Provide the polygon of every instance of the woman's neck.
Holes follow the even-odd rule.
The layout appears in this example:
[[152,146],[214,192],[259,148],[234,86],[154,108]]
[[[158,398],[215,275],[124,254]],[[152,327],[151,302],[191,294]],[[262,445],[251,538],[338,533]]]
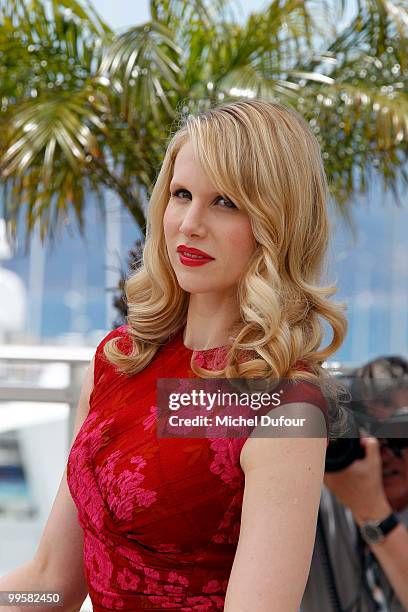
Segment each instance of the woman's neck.
[[238,305],[235,297],[225,298],[215,297],[209,294],[191,294],[190,297],[186,324],[184,330],[183,342],[186,347],[195,350],[202,350],[222,346],[229,344],[229,338],[232,328],[241,318]]

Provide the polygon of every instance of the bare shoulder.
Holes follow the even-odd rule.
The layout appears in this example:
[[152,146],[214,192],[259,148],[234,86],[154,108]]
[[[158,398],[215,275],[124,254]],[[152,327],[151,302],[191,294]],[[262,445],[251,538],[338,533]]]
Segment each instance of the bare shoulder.
[[272,465],[279,465],[282,470],[285,465],[290,469],[291,465],[301,457],[307,455],[311,460],[313,456],[320,463],[325,454],[327,437],[326,419],[320,407],[307,402],[293,402],[271,410],[263,421],[254,429],[242,448],[240,456],[240,463],[244,473],[251,469],[265,467],[270,469]]

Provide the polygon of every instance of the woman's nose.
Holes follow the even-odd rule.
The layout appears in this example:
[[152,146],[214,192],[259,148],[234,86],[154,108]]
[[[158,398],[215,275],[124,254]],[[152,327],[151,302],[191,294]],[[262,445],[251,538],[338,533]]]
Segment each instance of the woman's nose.
[[194,206],[194,204],[191,204],[183,215],[179,230],[186,235],[203,235],[205,232],[205,223],[204,214],[202,210],[200,210],[199,206]]

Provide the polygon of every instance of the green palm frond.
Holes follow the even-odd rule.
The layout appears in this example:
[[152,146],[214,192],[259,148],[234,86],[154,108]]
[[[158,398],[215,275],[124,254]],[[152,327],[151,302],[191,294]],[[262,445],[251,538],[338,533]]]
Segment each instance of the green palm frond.
[[18,101],[35,98],[43,93],[47,95],[54,90],[70,91],[74,88],[81,89],[85,81],[98,67],[104,41],[110,40],[111,32],[102,21],[88,17],[78,3],[71,0],[67,0],[63,3],[54,1],[46,9],[44,3],[19,0],[0,0],[0,56],[3,60],[0,67],[0,97],[6,100],[5,105],[14,104]]
[[402,0],[358,0],[356,15],[348,26],[339,31],[336,18],[345,12],[345,0],[337,0],[333,14],[331,0],[274,0],[239,22],[235,14],[236,0],[150,0],[151,21],[115,35],[100,18],[88,0],[0,0],[0,166],[6,212],[15,228],[19,214],[25,208],[28,228],[39,218],[42,236],[49,235],[72,206],[81,228],[85,192],[109,188],[117,194],[143,230],[145,222],[143,209],[160,167],[166,143],[178,115],[198,111],[225,100],[255,96],[288,104],[303,114],[321,144],[332,195],[339,204],[346,204],[355,190],[365,191],[373,170],[382,174],[384,184],[394,190],[398,181],[408,181],[405,165],[408,116],[407,75],[407,11]]
[[[61,214],[66,212],[68,206],[73,206],[81,229],[83,224],[82,213],[84,205],[84,184],[86,180],[87,166],[96,158],[104,156],[97,136],[106,135],[106,129],[98,116],[106,109],[103,97],[95,98],[95,92],[86,90],[74,96],[62,93],[47,100],[39,99],[22,104],[9,123],[5,151],[1,158],[0,173],[3,180],[11,177],[13,185],[12,190],[5,192],[4,206],[5,216],[13,221],[16,211],[27,204],[26,214],[27,232],[31,231],[37,219],[40,220],[41,233],[44,237],[50,227],[58,223]],[[53,213],[51,225],[51,212],[53,208]]]
[[215,21],[221,22],[235,21],[236,15],[233,4],[227,0],[191,0],[187,2],[184,0],[150,0],[150,11],[152,20],[163,24],[172,31],[180,33],[191,26],[198,22],[206,32],[211,31]]
[[[174,41],[172,33],[163,24],[156,22],[151,22],[144,25],[130,29],[117,37],[113,44],[107,50],[102,60],[99,71],[100,78],[109,86],[111,82],[117,94],[121,96],[122,103],[121,112],[125,114],[127,121],[131,124],[135,121],[139,123],[146,119],[151,111],[155,121],[161,121],[158,109],[158,103],[162,105],[169,117],[174,116],[174,109],[168,95],[169,87],[175,92],[181,91],[178,81],[181,69],[176,61],[181,50]],[[144,106],[137,106],[134,101],[144,99]]]
[[14,26],[22,26],[31,30],[39,35],[44,36],[49,32],[49,26],[54,24],[50,20],[50,16],[54,16],[54,23],[57,27],[63,25],[59,18],[62,13],[68,18],[71,17],[78,18],[82,24],[88,26],[96,35],[111,33],[111,30],[93,8],[91,2],[87,0],[82,4],[76,0],[52,0],[48,6],[41,0],[0,0],[0,22],[8,24],[14,24]]
[[[22,105],[15,114],[10,126],[10,140],[13,144],[6,148],[1,160],[2,176],[6,177],[13,173],[23,174],[33,159],[37,159],[46,148],[49,143],[53,143],[48,150],[47,162],[51,162],[51,166],[47,169],[44,163],[44,171],[49,173],[52,169],[52,163],[55,156],[49,153],[58,147],[74,171],[80,174],[81,165],[85,163],[88,154],[97,156],[101,155],[95,131],[106,132],[106,128],[99,118],[99,114],[107,110],[101,98],[97,101],[94,94],[89,89],[78,93],[75,97],[62,94],[44,101],[40,99]],[[98,114],[93,111],[97,107]]]

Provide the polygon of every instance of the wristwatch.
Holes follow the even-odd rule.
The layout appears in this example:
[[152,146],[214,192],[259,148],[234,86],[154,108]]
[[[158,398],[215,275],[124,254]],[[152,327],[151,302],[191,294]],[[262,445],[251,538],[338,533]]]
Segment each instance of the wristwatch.
[[385,536],[399,524],[399,520],[395,513],[392,512],[391,514],[381,521],[369,521],[363,524],[359,528],[360,532],[363,539],[367,544],[375,544],[384,540]]

